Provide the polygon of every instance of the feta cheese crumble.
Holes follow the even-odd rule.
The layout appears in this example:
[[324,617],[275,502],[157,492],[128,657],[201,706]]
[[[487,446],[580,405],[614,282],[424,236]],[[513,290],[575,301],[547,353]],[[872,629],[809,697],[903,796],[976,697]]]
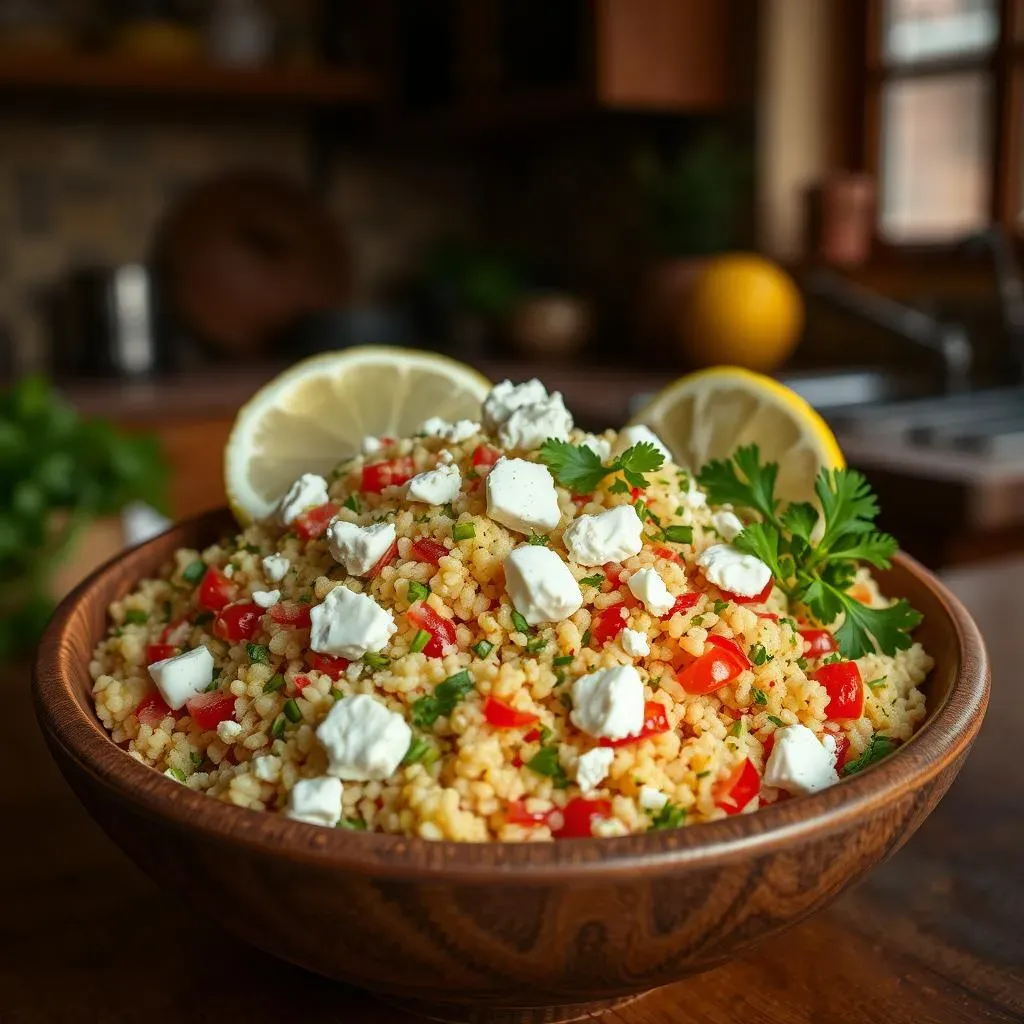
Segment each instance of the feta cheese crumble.
[[642,442],[653,444],[656,449],[661,452],[665,459],[671,461],[672,454],[662,440],[649,428],[643,425],[627,426],[619,433],[613,451],[615,455],[619,455],[630,447]]
[[289,794],[285,816],[293,820],[329,828],[336,827],[341,816],[341,804],[343,792],[343,786],[340,779],[331,777],[321,777],[309,779],[301,779],[295,783]]
[[647,811],[657,812],[664,808],[668,801],[668,797],[656,788],[649,785],[644,785],[640,787],[639,796],[639,801],[641,808]]
[[330,554],[345,570],[349,575],[365,576],[384,556],[396,541],[396,529],[394,523],[382,522],[363,527],[341,520],[334,520],[327,527],[326,535]]
[[164,701],[172,711],[181,709],[191,697],[205,691],[212,681],[214,673],[214,658],[204,644],[194,649],[175,656],[152,663],[148,667],[148,671]]
[[764,562],[752,555],[740,551],[728,544],[716,544],[708,548],[697,557],[697,563],[702,569],[707,580],[720,589],[742,597],[754,597],[761,593],[772,578],[771,570]]
[[462,442],[479,433],[481,428],[480,424],[467,419],[462,419],[452,423],[438,417],[431,417],[422,424],[419,432],[429,437],[438,437],[454,444]]
[[434,468],[414,476],[407,485],[407,496],[409,500],[422,502],[431,505],[443,505],[454,500],[460,492],[462,480],[459,468],[453,465],[440,464]]
[[365,457],[370,457],[380,452],[385,446],[381,438],[370,435],[368,435],[362,439],[360,446],[360,454]]
[[499,458],[486,477],[487,516],[511,530],[525,534],[552,529],[558,525],[561,517],[554,481],[548,469],[544,465],[521,459]]
[[647,567],[639,570],[630,577],[627,584],[632,594],[643,603],[649,612],[656,616],[663,616],[674,606],[675,598],[668,590],[662,578],[655,569]]
[[516,609],[530,625],[559,621],[572,615],[582,606],[583,596],[578,583],[557,553],[544,546],[526,544],[514,549],[504,560],[507,593]]
[[607,775],[615,756],[614,749],[607,747],[595,747],[580,756],[577,761],[576,772],[576,780],[583,794],[588,794],[598,787]]
[[611,443],[603,437],[588,433],[583,437],[579,443],[581,447],[586,447],[593,451],[603,463],[609,459],[611,454]]
[[563,538],[571,560],[585,566],[597,566],[612,561],[620,562],[640,552],[643,545],[643,524],[632,505],[621,505],[593,515],[585,514],[577,517],[565,530]]
[[484,424],[492,433],[496,433],[503,446],[513,449],[530,449],[538,447],[549,437],[566,441],[573,427],[573,421],[559,392],[548,393],[541,381],[534,379],[520,385],[514,385],[507,379],[493,388],[483,406]]
[[632,657],[645,657],[650,654],[650,647],[647,633],[628,628],[624,628],[621,635],[621,644],[626,654]]
[[367,693],[342,698],[333,705],[316,731],[316,736],[328,755],[328,774],[347,781],[384,781],[392,776],[407,752],[412,740],[412,731],[402,714],[391,710]]
[[310,611],[311,622],[310,647],[315,652],[340,656],[353,661],[368,653],[376,653],[383,649],[397,630],[392,613],[382,607],[370,596],[356,593],[344,586],[338,586],[329,592],[321,604],[313,606]]
[[712,514],[712,523],[715,529],[726,543],[730,543],[744,529],[744,524],[735,513],[728,510],[722,510]]
[[271,582],[280,582],[284,577],[290,567],[290,560],[285,556],[278,554],[265,556],[262,560],[262,565],[264,574],[267,580]]
[[836,770],[836,747],[834,738],[827,734],[821,742],[812,730],[800,723],[779,728],[774,734],[775,742],[767,763],[763,779],[764,783],[796,795],[809,794],[831,786],[840,780]]
[[575,679],[572,690],[573,709],[570,716],[571,720],[578,728],[592,736],[617,740],[639,733],[643,727],[645,708],[643,682],[634,666],[619,666],[600,670]]
[[252,596],[253,602],[266,610],[278,603],[281,595],[280,590],[275,589],[273,590],[256,590],[252,592]]
[[243,731],[243,727],[237,722],[232,719],[226,719],[217,724],[216,731],[219,740],[224,743],[230,745],[234,744],[241,735]]
[[277,517],[281,525],[288,526],[304,511],[325,504],[329,500],[326,480],[319,475],[307,473],[301,475],[291,486],[279,502],[277,509]]

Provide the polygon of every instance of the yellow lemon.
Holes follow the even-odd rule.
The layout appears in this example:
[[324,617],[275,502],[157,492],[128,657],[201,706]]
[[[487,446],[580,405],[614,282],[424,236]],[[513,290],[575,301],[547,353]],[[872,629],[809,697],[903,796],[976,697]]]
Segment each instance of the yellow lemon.
[[686,354],[698,365],[733,364],[755,370],[768,371],[782,364],[796,346],[803,323],[803,304],[795,283],[780,267],[765,258],[751,254],[731,254],[715,258],[702,270],[693,284],[686,310],[682,342]]

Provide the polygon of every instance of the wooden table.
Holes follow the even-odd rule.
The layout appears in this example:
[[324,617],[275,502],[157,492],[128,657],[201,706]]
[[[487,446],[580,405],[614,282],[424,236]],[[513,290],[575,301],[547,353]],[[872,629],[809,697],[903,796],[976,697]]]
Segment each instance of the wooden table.
[[[1024,735],[1024,706],[1018,686],[1019,647],[1024,634],[1024,606],[1019,597],[1024,561],[957,572],[948,579],[978,618],[992,650],[994,684],[990,712],[967,766],[938,810],[900,852],[832,907],[732,964],[658,992],[602,1019],[612,1024],[871,1024],[971,1024],[1024,1021],[1024,780],[1019,753]],[[5,769],[0,791],[0,1020],[5,1024],[136,1024],[214,1024],[301,1021],[305,1024],[405,1024],[414,1020],[360,993],[284,965],[239,944],[215,926],[232,908],[213,905],[204,921],[165,896],[112,845],[79,807],[48,758],[31,713],[27,665],[4,669],[0,682],[6,710],[0,759]]]

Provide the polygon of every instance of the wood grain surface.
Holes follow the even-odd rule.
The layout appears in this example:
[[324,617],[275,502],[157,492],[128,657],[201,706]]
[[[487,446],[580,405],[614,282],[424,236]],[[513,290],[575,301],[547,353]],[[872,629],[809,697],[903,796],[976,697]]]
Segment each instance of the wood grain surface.
[[[835,905],[717,970],[667,988],[603,1018],[625,1024],[760,1022],[964,1022],[1024,1020],[1024,897],[1021,886],[1021,850],[1024,845],[1024,789],[1014,753],[1024,726],[1024,711],[1013,690],[1024,616],[1016,593],[1024,564],[965,572],[952,581],[986,630],[996,666],[992,709],[964,772],[936,813],[896,856]],[[10,712],[5,716],[4,775],[0,795],[5,825],[0,851],[0,953],[0,1021],[11,1022],[311,1021],[398,1022],[414,1019],[359,992],[283,965],[232,940],[217,922],[230,926],[236,908],[211,894],[208,918],[200,919],[159,892],[94,826],[56,774],[31,716],[27,666],[6,666],[0,677]],[[286,905],[291,895],[284,885],[277,897]]]

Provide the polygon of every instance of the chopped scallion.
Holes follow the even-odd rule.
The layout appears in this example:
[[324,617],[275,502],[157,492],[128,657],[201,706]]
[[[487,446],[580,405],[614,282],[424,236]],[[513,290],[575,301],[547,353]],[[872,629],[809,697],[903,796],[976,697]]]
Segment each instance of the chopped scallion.
[[769,714],[767,717],[776,726],[781,728],[786,726],[786,722],[777,716]]
[[283,688],[285,684],[285,678],[279,673],[273,676],[265,685],[264,683],[263,692],[265,694],[275,692]]
[[199,583],[206,571],[206,565],[202,560],[196,559],[188,564],[181,572],[182,579],[189,583],[194,585]]
[[453,540],[457,541],[461,541],[475,538],[476,534],[474,523],[470,522],[455,524],[452,531]]
[[553,664],[557,666],[567,665],[572,663],[574,659],[574,655],[570,654],[565,655],[558,655],[553,658]]
[[495,645],[487,640],[482,640],[473,646],[473,650],[479,658],[484,659],[493,651]]
[[279,715],[274,721],[271,728],[271,736],[276,739],[282,737],[285,731],[286,725],[286,720],[283,715]]
[[755,704],[762,705],[766,705],[768,701],[767,695],[760,689],[755,687],[752,691]]
[[384,655],[372,652],[366,652],[362,658],[363,663],[368,667],[374,670],[378,670],[386,668],[390,665],[391,659]]
[[526,650],[531,653],[537,653],[541,651],[547,646],[548,638],[544,636],[536,636],[531,638],[527,641]]
[[302,712],[297,702],[294,698],[290,698],[285,703],[282,710],[284,715],[291,723],[295,724],[302,721]]
[[422,651],[429,642],[431,638],[431,634],[427,631],[419,628],[410,645],[410,651],[413,653],[418,653]]
[[361,513],[361,508],[358,494],[353,493],[344,501],[343,505],[357,515]]
[[137,609],[130,609],[125,612],[124,621],[127,624],[145,624],[149,617],[147,612]]
[[581,586],[586,586],[599,589],[603,584],[605,577],[603,573],[597,573],[590,576],[582,578],[579,582]]
[[430,592],[428,587],[417,581],[411,581],[408,585],[408,598],[411,603],[421,600],[426,600],[429,596]]
[[261,644],[249,643],[246,646],[247,655],[251,663],[256,664],[270,664],[270,653],[267,647]]
[[518,632],[528,634],[531,632],[530,626],[524,616],[516,610],[513,610],[511,616],[514,629]]
[[341,700],[344,695],[340,689],[336,687],[331,687],[329,691],[330,696],[336,701]]

